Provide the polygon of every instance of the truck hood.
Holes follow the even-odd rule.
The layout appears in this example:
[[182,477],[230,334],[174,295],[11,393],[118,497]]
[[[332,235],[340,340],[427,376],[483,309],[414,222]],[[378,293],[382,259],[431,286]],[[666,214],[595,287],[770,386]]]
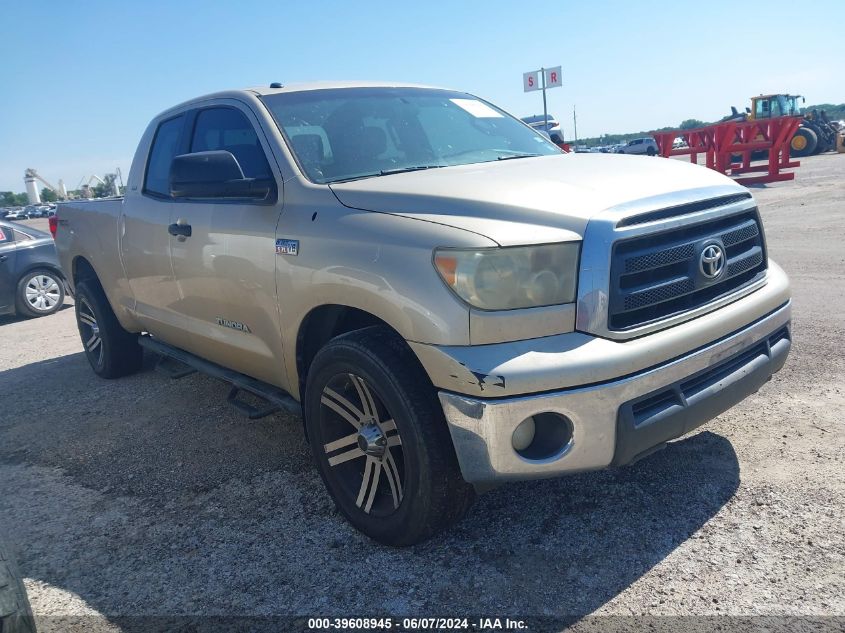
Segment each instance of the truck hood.
[[743,187],[718,172],[677,160],[635,156],[600,154],[563,154],[557,155],[455,166],[369,178],[329,185],[339,201],[347,207],[391,214],[449,225],[485,236],[504,246],[580,239],[590,218],[604,210],[623,204],[687,190],[715,187],[721,189],[716,195],[745,191]]

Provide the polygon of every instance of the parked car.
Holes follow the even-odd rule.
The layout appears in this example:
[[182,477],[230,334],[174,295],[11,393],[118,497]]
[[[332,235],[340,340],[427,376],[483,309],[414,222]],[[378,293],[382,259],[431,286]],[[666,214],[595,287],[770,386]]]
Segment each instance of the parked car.
[[542,115],[533,115],[519,119],[548,138],[559,147],[563,147],[565,143],[562,129],[558,121],[551,115],[545,117]]
[[621,147],[616,150],[616,153],[623,154],[645,155],[652,156],[656,155],[658,152],[658,148],[654,139],[649,137],[645,137],[643,138],[633,139],[629,141]]
[[17,209],[19,210],[14,210],[7,213],[4,219],[9,220],[17,220],[28,219],[28,215],[26,211],[22,209]]
[[554,128],[560,128],[560,125],[553,115],[549,114],[548,116],[540,115],[534,115],[521,118],[520,120],[527,124],[533,129],[546,132],[549,135]]
[[[628,464],[692,430],[760,389],[784,363],[791,346],[791,304],[788,277],[768,256],[761,219],[751,192],[720,173],[680,161],[624,160],[598,153],[564,154],[548,139],[489,103],[464,92],[398,84],[324,83],[227,91],[181,103],[154,118],[141,139],[128,177],[125,199],[63,202],[52,222],[62,267],[75,291],[77,325],[91,369],[105,379],[138,371],[144,348],[231,382],[230,402],[251,419],[282,409],[304,413],[304,429],[322,479],[340,511],[357,529],[379,541],[399,546],[419,542],[460,519],[480,491],[506,481],[549,477]],[[238,399],[240,390],[257,395],[268,404],[258,408]]]
[[65,280],[60,268],[53,239],[49,234],[30,227],[3,220],[0,224],[0,314],[16,313],[22,316],[35,317],[52,314],[61,308],[65,297]]
[[48,213],[51,207],[48,205],[30,205],[24,209],[28,219],[31,219],[48,217]]

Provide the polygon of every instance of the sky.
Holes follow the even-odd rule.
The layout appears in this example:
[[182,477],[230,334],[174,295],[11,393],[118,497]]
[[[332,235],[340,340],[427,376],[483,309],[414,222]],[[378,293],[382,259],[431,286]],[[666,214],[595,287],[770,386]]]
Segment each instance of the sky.
[[522,73],[542,67],[563,66],[563,87],[548,90],[549,112],[561,120],[567,140],[573,138],[572,111],[576,108],[578,137],[653,129],[690,119],[715,120],[728,113],[731,105],[744,108],[752,94],[777,91],[804,94],[808,103],[845,103],[845,45],[841,20],[823,16],[843,16],[842,0],[814,0],[811,5],[775,0],[709,0],[664,2],[461,0],[443,1],[249,1],[44,1],[0,0],[0,190],[24,191],[23,173],[30,166],[55,185],[60,178],[72,190],[91,175],[129,169],[137,142],[150,119],[159,112],[186,99],[223,89],[317,80],[396,80],[461,89],[487,99],[518,116],[543,113],[541,93],[523,93]]

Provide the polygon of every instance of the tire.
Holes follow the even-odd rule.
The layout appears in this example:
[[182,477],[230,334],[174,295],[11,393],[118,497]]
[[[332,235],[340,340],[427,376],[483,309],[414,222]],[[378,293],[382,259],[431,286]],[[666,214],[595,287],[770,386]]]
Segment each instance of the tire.
[[78,283],[76,287],[75,308],[77,324],[86,356],[94,372],[100,377],[109,379],[116,378],[134,373],[142,366],[143,351],[139,344],[137,335],[123,329],[113,312],[101,287],[96,281],[86,280]]
[[656,151],[654,148],[650,147],[649,147],[646,152],[648,156],[655,156],[657,152]]
[[812,155],[815,151],[818,144],[818,138],[815,132],[811,128],[802,126],[794,134],[790,142],[790,155],[796,157],[802,157]]
[[0,540],[0,633],[35,633],[36,629],[32,611],[19,570],[8,547]]
[[16,293],[16,310],[19,315],[30,317],[46,316],[54,313],[62,307],[65,296],[64,281],[60,275],[54,271],[44,268],[39,268],[28,272],[18,281]]
[[476,491],[462,479],[448,428],[434,388],[412,351],[391,331],[384,327],[370,327],[335,338],[317,353],[308,372],[305,393],[305,423],[309,442],[321,476],[338,509],[355,528],[376,541],[392,546],[405,546],[421,542],[460,520],[474,501]]

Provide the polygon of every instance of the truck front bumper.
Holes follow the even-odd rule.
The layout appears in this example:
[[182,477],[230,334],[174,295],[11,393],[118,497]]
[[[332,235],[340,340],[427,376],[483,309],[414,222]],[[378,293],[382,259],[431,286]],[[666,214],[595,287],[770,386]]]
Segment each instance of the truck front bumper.
[[[792,307],[788,298],[788,283],[783,275],[782,304],[747,325],[683,355],[619,377],[541,393],[493,398],[477,397],[445,390],[439,393],[464,478],[475,485],[501,481],[552,477],[567,473],[630,463],[667,441],[675,439],[716,416],[759,389],[784,364],[791,345],[790,320]],[[514,430],[529,417],[536,421],[535,447],[519,452],[514,448]],[[496,377],[485,374],[480,380],[487,383],[491,396],[495,395]],[[578,375],[579,367],[567,366],[567,375]],[[593,368],[592,359],[581,375],[589,375]],[[718,319],[720,310],[702,319]],[[605,358],[601,361],[612,366],[615,358]]]

